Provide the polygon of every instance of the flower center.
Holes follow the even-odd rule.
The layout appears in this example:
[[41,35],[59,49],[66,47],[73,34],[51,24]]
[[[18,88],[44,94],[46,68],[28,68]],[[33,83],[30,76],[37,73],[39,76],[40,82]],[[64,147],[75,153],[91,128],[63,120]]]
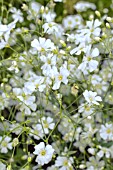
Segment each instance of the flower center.
[[91,97],[89,98],[92,103],[93,99],[93,98]]
[[90,55],[89,57],[88,55],[87,60],[90,61],[91,59]]
[[39,86],[39,85],[40,84],[36,84],[35,86],[37,90]]
[[111,132],[111,129],[107,129],[106,132],[108,134],[112,133]]
[[50,28],[53,26],[50,22],[49,25]]
[[47,155],[46,154],[46,151],[44,150],[43,150],[39,153],[43,156]]
[[42,47],[40,50],[40,52],[45,52],[45,49]]
[[72,23],[72,21],[68,21],[68,24],[71,25]]
[[44,124],[44,128],[48,128],[49,126],[46,120],[43,121]]
[[60,82],[63,78],[63,76],[61,75],[60,76],[59,74],[58,79]]
[[94,28],[93,27],[90,31],[90,32],[94,32]]
[[4,147],[7,147],[7,144],[9,144],[5,141],[3,141],[1,145]]
[[90,107],[87,106],[86,109],[86,111],[90,111]]
[[66,159],[63,163],[64,166],[68,166],[68,161]]
[[47,61],[48,64],[51,64],[51,60],[49,58]]

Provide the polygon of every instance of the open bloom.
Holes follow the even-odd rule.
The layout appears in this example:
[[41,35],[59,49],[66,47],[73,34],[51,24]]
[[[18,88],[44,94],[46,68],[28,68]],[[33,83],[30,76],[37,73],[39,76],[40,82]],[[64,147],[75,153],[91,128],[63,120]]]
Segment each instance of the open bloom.
[[2,170],[6,170],[6,165],[4,164],[0,161],[0,169]]
[[49,133],[49,128],[50,130],[54,129],[55,123],[53,122],[53,118],[49,117],[48,116],[46,120],[46,117],[42,117],[40,123],[41,121],[42,127],[43,125],[43,129],[46,135],[47,134]]
[[61,67],[60,68],[60,72],[56,71],[55,75],[54,76],[55,78],[55,82],[52,89],[55,90],[59,89],[60,87],[61,82],[63,82],[65,84],[69,83],[68,82],[67,76],[68,78],[69,74],[69,73],[68,69],[67,69],[65,64]]
[[39,165],[43,165],[49,163],[51,161],[54,151],[54,150],[50,144],[49,146],[49,144],[45,146],[44,142],[40,142],[39,144],[35,146],[35,151],[33,152],[35,155],[39,155],[36,157],[36,163],[37,161]]
[[92,72],[97,69],[98,63],[99,62],[93,59],[93,58],[98,56],[99,54],[99,50],[96,48],[91,51],[91,45],[89,45],[89,47],[87,49],[86,54],[83,58],[83,60],[81,64],[79,65],[78,69],[80,69],[83,73],[86,69],[89,70],[91,72]]
[[13,19],[15,19],[19,21],[19,22],[23,22],[24,18],[23,20],[23,14],[20,9],[15,9],[17,8],[13,7],[10,9],[10,11],[12,14]]
[[83,36],[84,41],[88,42],[89,44],[92,40],[93,39],[96,37],[99,37],[100,36],[101,28],[100,27],[101,23],[97,18],[96,20],[88,21],[86,23],[86,28],[76,31],[81,34],[80,35],[82,38]]
[[9,148],[11,151],[12,147],[12,142],[10,142],[11,140],[11,138],[7,136],[3,139],[4,138],[0,136],[0,145],[1,153],[7,153]]
[[39,37],[39,40],[35,39],[31,42],[31,46],[37,50],[39,52],[52,51],[54,49],[55,49],[54,43],[49,39],[46,40],[45,38]]
[[96,95],[98,94],[95,92],[90,91],[86,90],[85,91],[83,94],[83,96],[84,96],[86,101],[90,104],[94,104],[99,105],[98,101],[102,101],[101,97]]
[[56,23],[54,22],[48,22],[50,23],[46,23],[42,26],[43,28],[45,33],[50,34],[54,34],[52,33],[58,32],[58,27]]
[[100,132],[101,139],[102,138],[105,140],[113,140],[113,125],[111,124],[106,123],[105,125],[101,125],[101,128],[99,132]]
[[55,166],[60,168],[58,169],[61,170],[73,170],[72,164],[73,162],[73,160],[71,156],[69,160],[67,157],[64,157],[58,156],[56,161],[55,162]]

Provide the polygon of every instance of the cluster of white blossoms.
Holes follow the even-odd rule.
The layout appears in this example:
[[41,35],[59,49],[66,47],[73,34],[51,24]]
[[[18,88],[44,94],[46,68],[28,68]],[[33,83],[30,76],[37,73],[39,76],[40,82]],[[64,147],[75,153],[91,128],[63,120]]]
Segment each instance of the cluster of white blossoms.
[[[96,4],[84,1],[78,1],[73,5],[73,1],[59,0],[44,1],[36,0],[32,1],[26,0],[25,3],[18,1],[8,5],[9,4],[0,1],[0,73],[0,163],[0,170],[81,170],[112,170],[113,164],[113,90],[113,18],[109,17],[107,7],[102,12],[96,11]],[[68,9],[69,2],[71,7]],[[113,6],[113,1],[110,5]]]

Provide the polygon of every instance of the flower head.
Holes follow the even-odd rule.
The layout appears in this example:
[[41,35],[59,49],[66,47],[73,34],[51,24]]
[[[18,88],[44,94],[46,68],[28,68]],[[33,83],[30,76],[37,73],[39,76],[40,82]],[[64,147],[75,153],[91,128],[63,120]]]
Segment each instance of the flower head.
[[35,155],[39,155],[36,157],[36,163],[37,161],[39,165],[41,165],[47,164],[51,161],[54,151],[54,150],[50,144],[49,146],[49,144],[45,146],[44,142],[43,142],[39,143],[39,144],[35,146],[35,151],[33,152]]

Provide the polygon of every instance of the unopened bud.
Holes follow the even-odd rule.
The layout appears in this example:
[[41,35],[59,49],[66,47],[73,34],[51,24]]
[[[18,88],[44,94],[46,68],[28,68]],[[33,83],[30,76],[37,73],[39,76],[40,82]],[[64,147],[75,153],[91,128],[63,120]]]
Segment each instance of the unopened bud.
[[12,169],[10,164],[9,166],[8,164],[7,170],[11,170]]
[[110,29],[110,24],[108,23],[106,23],[106,27]]
[[93,20],[94,19],[94,15],[90,15],[89,18],[89,20]]
[[61,45],[64,47],[66,47],[66,43],[62,40],[60,40]]
[[79,167],[80,169],[84,169],[86,166],[83,164],[82,163]]
[[2,116],[0,117],[2,121],[4,121],[4,117]]
[[18,138],[14,138],[13,141],[13,145],[14,147],[18,145],[19,141]]
[[31,162],[32,158],[31,160],[31,157],[28,157],[28,162]]
[[95,11],[95,14],[99,17],[101,17],[101,15],[99,11]]
[[43,14],[44,12],[44,6],[41,6],[40,13]]
[[23,155],[21,158],[23,160],[25,160],[29,157],[27,155]]
[[112,22],[113,20],[111,17],[107,17],[106,19],[108,22]]
[[107,36],[103,31],[102,36],[103,38],[107,38]]
[[66,49],[68,52],[71,48],[71,46],[68,46]]
[[98,42],[102,40],[101,39],[100,37],[95,37],[94,40]]
[[22,7],[21,8],[25,11],[27,11],[28,10],[28,6],[26,4],[22,4]]
[[47,14],[49,10],[48,7],[45,7],[45,10],[46,14]]

